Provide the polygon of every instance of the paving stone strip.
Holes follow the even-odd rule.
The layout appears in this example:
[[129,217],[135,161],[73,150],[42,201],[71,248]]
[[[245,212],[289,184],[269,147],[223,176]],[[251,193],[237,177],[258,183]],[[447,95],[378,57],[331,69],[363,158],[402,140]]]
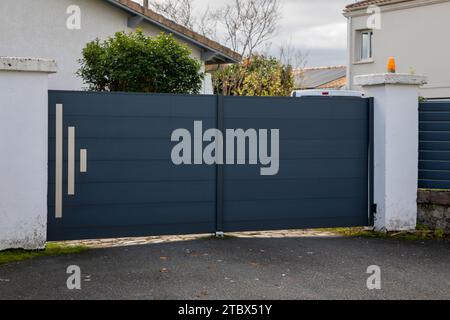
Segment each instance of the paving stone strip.
[[[67,241],[62,243],[71,246],[77,246],[81,245],[93,248],[108,248],[119,247],[134,246],[152,244],[176,242],[198,240],[202,238],[211,237],[211,234],[199,234],[197,235],[158,236],[148,237],[128,238],[104,239],[89,240]],[[331,231],[313,230],[283,230],[279,231],[248,232],[234,233],[227,233],[226,236],[241,238],[284,238],[307,237],[337,237],[341,236]]]

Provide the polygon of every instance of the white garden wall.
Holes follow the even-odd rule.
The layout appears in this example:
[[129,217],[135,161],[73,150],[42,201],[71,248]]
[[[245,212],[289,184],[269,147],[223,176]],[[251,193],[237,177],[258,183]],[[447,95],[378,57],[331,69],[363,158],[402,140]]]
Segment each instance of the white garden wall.
[[47,206],[48,111],[48,73],[56,72],[56,65],[54,61],[31,59],[0,58],[0,184],[0,250],[14,248],[35,249],[44,247],[46,240]]

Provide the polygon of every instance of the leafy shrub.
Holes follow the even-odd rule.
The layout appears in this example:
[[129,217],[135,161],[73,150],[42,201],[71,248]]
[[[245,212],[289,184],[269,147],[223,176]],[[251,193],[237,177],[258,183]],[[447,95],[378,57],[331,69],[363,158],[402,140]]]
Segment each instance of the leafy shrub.
[[155,37],[150,37],[143,34],[142,29],[135,32],[127,34],[123,32],[119,32],[105,41],[97,39],[88,43],[82,52],[81,66],[77,73],[89,87],[89,90],[96,91],[150,92],[155,93],[173,93],[192,94],[200,91],[204,75],[201,71],[201,63],[191,56],[191,51],[188,47],[177,42],[172,35],[162,33]]
[[250,58],[246,59],[240,64],[226,66],[215,73],[213,79],[216,94],[228,95],[247,96],[289,96],[294,88],[294,80],[293,71],[291,66],[282,64],[281,62],[274,58],[261,55],[254,55]]

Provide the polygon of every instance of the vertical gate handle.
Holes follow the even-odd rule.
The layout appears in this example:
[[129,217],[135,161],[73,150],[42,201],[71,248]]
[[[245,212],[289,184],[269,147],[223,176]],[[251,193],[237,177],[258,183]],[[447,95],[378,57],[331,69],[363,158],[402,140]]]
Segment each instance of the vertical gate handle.
[[68,181],[68,195],[72,196],[75,195],[75,127],[68,127]]
[[63,116],[63,104],[56,104],[56,114],[55,149],[55,212],[55,218],[59,219],[62,218],[62,193],[63,171]]
[[80,152],[80,172],[83,173],[87,173],[87,149],[81,149]]

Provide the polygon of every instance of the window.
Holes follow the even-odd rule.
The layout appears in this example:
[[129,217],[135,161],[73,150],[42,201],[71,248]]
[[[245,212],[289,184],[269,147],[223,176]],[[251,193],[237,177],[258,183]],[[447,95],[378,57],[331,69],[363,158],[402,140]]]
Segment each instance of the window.
[[359,61],[364,61],[371,60],[373,56],[372,57],[373,43],[373,31],[371,30],[361,30],[363,31],[358,31],[357,36],[357,57]]

